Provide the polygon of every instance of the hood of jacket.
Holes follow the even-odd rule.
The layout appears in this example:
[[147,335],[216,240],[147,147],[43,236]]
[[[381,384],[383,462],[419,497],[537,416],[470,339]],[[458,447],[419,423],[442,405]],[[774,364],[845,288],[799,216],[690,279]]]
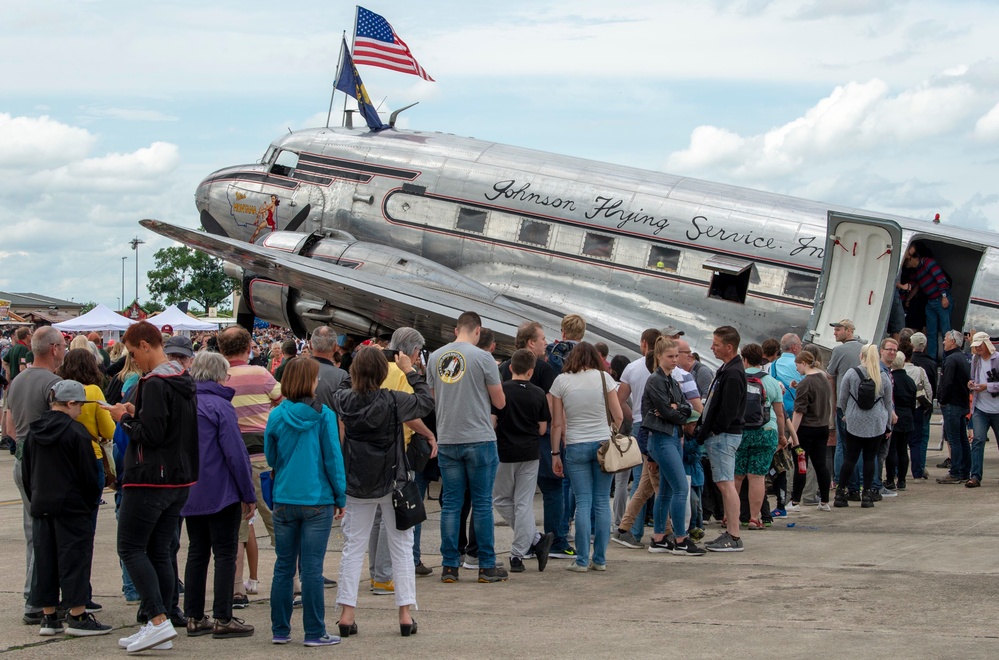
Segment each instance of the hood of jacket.
[[199,397],[209,395],[216,396],[231,402],[235,395],[235,390],[229,387],[213,381],[201,381],[196,383],[196,392]]
[[195,382],[180,365],[172,361],[168,361],[159,365],[143,377],[143,380],[154,378],[162,378],[162,382],[167,385],[176,392],[186,398],[193,398],[196,394],[197,390],[197,386]]
[[271,413],[271,417],[278,416],[278,422],[284,424],[294,431],[301,433],[309,430],[320,423],[322,417],[321,412],[321,405],[309,398],[295,403],[286,399]]
[[360,393],[352,390],[341,390],[336,393],[334,406],[340,419],[346,428],[348,436],[355,435],[361,437],[369,436],[384,428],[386,419],[391,420],[396,413],[392,399],[387,396],[380,396],[381,389],[375,392]]
[[61,411],[49,409],[44,412],[37,420],[31,423],[30,428],[34,441],[41,445],[50,446],[54,445],[65,435],[67,428],[75,422],[67,413]]

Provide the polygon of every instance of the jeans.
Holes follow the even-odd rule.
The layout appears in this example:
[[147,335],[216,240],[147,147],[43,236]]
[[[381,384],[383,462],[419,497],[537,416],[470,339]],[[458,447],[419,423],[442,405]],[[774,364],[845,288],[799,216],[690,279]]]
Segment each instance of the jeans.
[[492,496],[498,462],[496,442],[478,442],[480,443],[443,444],[438,446],[438,457],[442,480],[441,537],[442,566],[458,568],[460,558],[458,544],[461,508],[466,487],[470,490],[472,502],[472,516],[475,527],[480,570],[495,568],[494,527]]
[[685,525],[687,506],[688,482],[683,468],[681,439],[678,435],[674,435],[653,431],[649,435],[648,446],[649,456],[659,465],[659,491],[653,511],[654,519],[653,531],[656,535],[665,534],[667,512],[672,522],[674,533],[678,538],[684,536],[686,531]]
[[293,604],[294,579],[296,568],[300,566],[302,591],[304,640],[319,639],[326,635],[323,566],[333,519],[333,505],[294,505],[275,502],[272,517],[274,525],[276,557],[271,592],[271,623],[273,636],[289,636]]
[[[999,439],[999,413],[986,413],[976,407],[972,414],[973,441],[971,447],[971,459],[970,476],[981,480],[983,476],[983,467],[985,446],[987,439],[988,429],[992,429],[994,438]],[[982,393],[978,396],[991,396],[986,393]]]
[[394,594],[397,607],[416,604],[414,564],[409,559],[413,542],[413,529],[401,530],[396,529],[395,511],[392,504],[392,492],[379,498],[363,499],[348,496],[341,528],[346,540],[342,554],[337,599],[338,604],[356,607],[361,573],[368,541],[372,531],[376,512],[380,509],[382,522],[386,532],[386,541],[384,549],[391,559],[391,572],[394,577]]
[[[577,507],[575,520],[576,564],[582,566],[588,566],[590,562],[590,536],[593,532],[593,546],[592,563],[601,566],[606,564],[606,552],[610,537],[610,486],[614,475],[603,473],[596,456],[601,442],[585,442],[566,445],[564,467],[571,480],[571,485]],[[595,528],[591,529],[591,512],[593,513]]]
[[882,435],[880,444],[878,446],[878,451],[876,461],[875,473],[873,483],[873,488],[880,491],[883,487],[882,475],[884,474],[887,459],[890,446],[890,439],[886,436]]
[[844,483],[840,482],[842,467],[844,461],[846,438],[844,415],[843,411],[837,407],[836,414],[836,422],[837,440],[834,458],[833,473],[837,479],[837,485],[846,487],[850,490],[859,490],[861,479],[861,465],[857,464],[856,468],[852,472],[848,474],[848,482]]
[[185,573],[184,616],[201,620],[205,615],[206,583],[210,559],[214,554],[213,618],[228,621],[232,616],[233,593],[231,587],[234,575],[239,526],[241,518],[241,503],[235,502],[212,514],[186,517],[186,524],[189,541],[189,547]]
[[124,488],[119,516],[117,550],[141,598],[140,612],[150,620],[161,614],[169,614],[177,585],[173,561],[172,547],[180,519],[180,512],[188,498],[189,488],[157,488],[136,486]]
[[925,471],[926,454],[928,443],[930,419],[930,414],[917,407],[913,414],[914,426],[909,434],[908,443],[910,455],[911,475],[915,478],[921,478]]
[[968,479],[971,471],[971,448],[967,438],[966,419],[967,408],[963,406],[950,404],[944,404],[942,408],[944,425],[944,433],[951,449],[951,461],[950,476],[962,479]]
[[[422,563],[421,554],[421,542],[422,522],[414,527],[413,557],[414,561],[414,566]],[[422,472],[416,472],[414,478],[420,493],[421,500],[425,500],[427,491],[429,487],[429,480],[424,476]]]
[[926,314],[927,340],[926,354],[936,361],[938,352],[938,334],[943,334],[952,329],[951,322],[951,309],[950,305],[946,310],[942,306],[942,297],[938,297],[927,302],[925,308]]

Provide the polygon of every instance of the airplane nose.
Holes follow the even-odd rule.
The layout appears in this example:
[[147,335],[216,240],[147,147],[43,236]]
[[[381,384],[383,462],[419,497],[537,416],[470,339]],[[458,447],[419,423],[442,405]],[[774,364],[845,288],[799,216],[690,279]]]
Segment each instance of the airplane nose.
[[211,177],[206,177],[197,187],[195,197],[196,206],[199,212],[208,210],[209,200],[210,202]]

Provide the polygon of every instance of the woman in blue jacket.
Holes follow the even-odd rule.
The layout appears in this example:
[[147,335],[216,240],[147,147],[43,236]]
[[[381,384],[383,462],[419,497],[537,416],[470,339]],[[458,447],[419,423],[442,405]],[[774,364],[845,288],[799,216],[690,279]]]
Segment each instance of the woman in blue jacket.
[[346,499],[346,481],[336,415],[314,399],[319,373],[319,363],[310,358],[297,357],[287,362],[281,382],[284,401],[270,413],[265,431],[264,448],[268,464],[273,468],[273,518],[276,541],[276,557],[271,595],[272,642],[280,645],[290,641],[290,622],[293,604],[293,579],[297,563],[301,568],[304,638],[304,646],[326,646],[339,643],[339,636],[327,634],[325,623],[323,564],[333,520],[342,518]]

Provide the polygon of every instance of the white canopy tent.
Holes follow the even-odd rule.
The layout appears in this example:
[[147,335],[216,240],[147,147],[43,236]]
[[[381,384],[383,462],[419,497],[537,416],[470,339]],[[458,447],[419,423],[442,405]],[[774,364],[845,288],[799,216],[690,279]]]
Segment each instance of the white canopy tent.
[[117,313],[102,304],[98,304],[90,311],[78,317],[52,325],[57,329],[64,332],[87,332],[96,331],[102,333],[105,345],[110,340],[117,340],[119,332],[123,331],[136,322]]
[[155,326],[161,329],[165,325],[170,325],[173,329],[175,334],[180,334],[187,337],[190,331],[214,331],[218,330],[218,324],[191,317],[182,311],[176,305],[172,305],[160,313],[147,319],[151,323]]

